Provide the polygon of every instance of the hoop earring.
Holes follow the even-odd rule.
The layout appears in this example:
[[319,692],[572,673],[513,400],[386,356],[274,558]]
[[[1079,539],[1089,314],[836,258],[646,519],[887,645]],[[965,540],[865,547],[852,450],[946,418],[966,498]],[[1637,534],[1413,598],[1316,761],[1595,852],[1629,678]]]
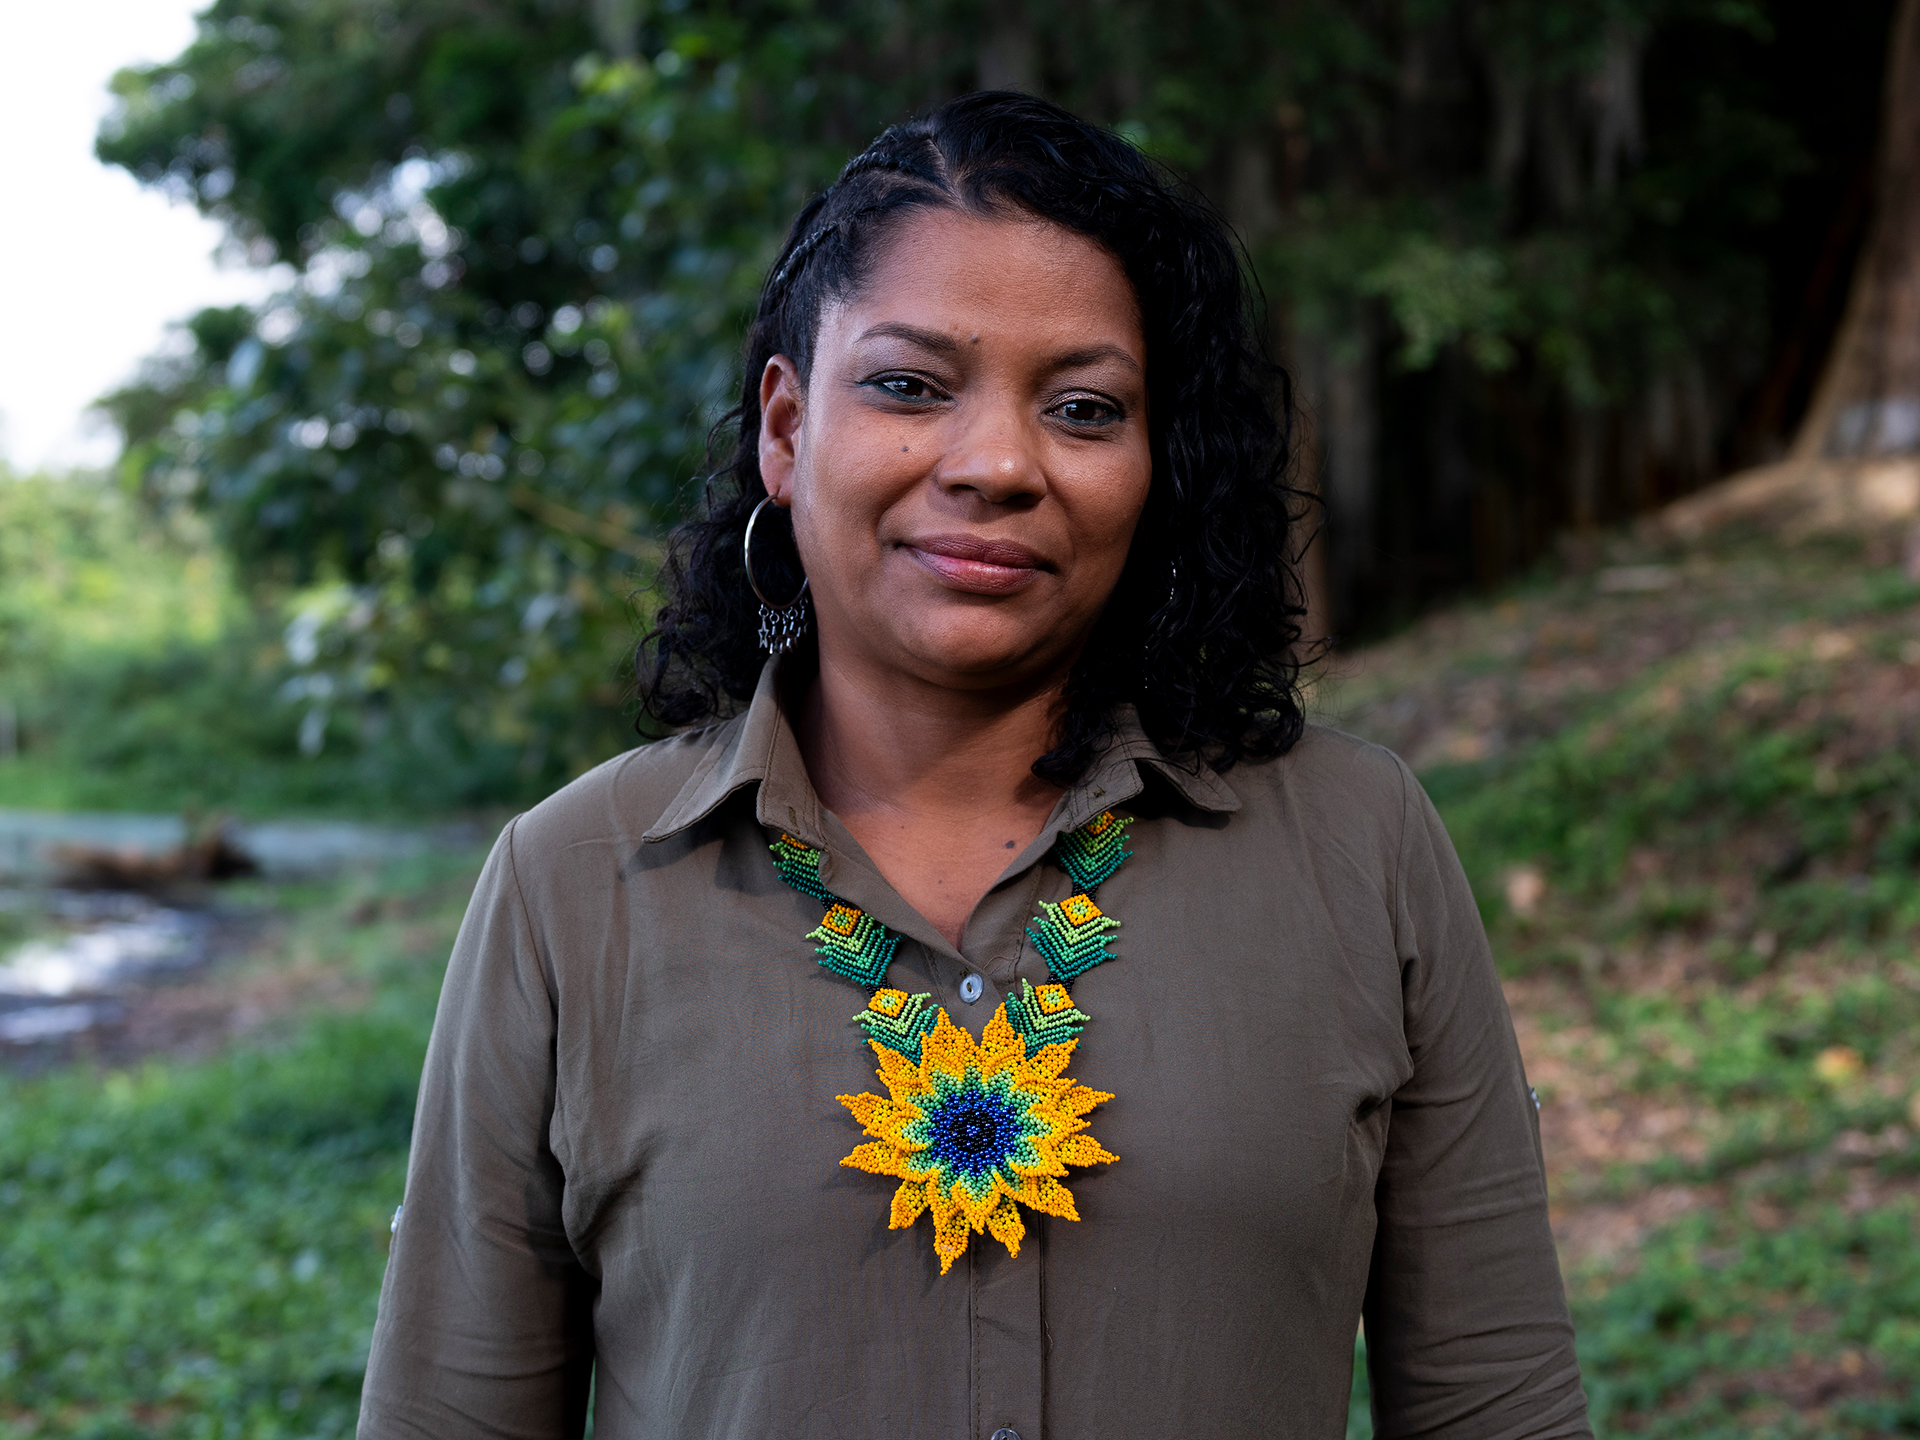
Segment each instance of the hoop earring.
[[768,496],[756,505],[750,516],[743,541],[743,564],[749,584],[759,602],[759,644],[771,656],[783,655],[794,646],[805,632],[807,621],[806,598],[810,582],[805,578],[793,598],[782,605],[769,600],[754,577],[751,558],[751,544],[755,526],[760,514],[774,497]]

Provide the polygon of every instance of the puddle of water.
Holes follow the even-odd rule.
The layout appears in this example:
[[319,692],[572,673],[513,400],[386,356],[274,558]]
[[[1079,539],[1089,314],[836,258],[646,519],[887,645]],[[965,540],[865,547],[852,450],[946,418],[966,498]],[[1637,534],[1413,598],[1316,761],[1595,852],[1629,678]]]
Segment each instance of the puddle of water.
[[119,1005],[103,1002],[35,1006],[27,1009],[0,1014],[0,1043],[27,1045],[62,1040],[118,1018],[120,1014]]
[[[31,929],[43,932],[0,955],[0,1046],[29,1053],[123,1019],[122,999],[133,986],[201,964],[213,948],[218,915],[164,905],[145,895],[120,891],[51,889],[57,849],[68,846],[97,848],[132,857],[157,858],[177,849],[189,839],[184,821],[170,816],[54,813],[0,809],[0,910],[30,917]],[[443,848],[470,847],[485,837],[471,824],[411,829],[344,822],[287,821],[228,826],[228,836],[271,879],[307,878],[393,862]]]
[[0,968],[0,996],[27,998],[64,998],[75,994],[107,990],[143,974],[191,960],[206,920],[184,912],[152,906],[142,918],[107,922],[58,938],[30,941],[16,948]]
[[62,1040],[119,1019],[123,1008],[113,997],[131,985],[166,971],[186,968],[202,960],[214,921],[206,915],[165,907],[141,896],[106,892],[0,892],[0,907],[17,912],[37,910],[63,930],[17,945],[0,964],[0,1045],[31,1046]]

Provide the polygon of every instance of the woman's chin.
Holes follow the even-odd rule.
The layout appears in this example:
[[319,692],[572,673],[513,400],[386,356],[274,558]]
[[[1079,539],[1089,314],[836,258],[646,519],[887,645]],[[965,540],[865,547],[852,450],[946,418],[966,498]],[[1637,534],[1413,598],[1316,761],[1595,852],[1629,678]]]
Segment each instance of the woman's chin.
[[1071,664],[1071,654],[1061,655],[1055,631],[1034,632],[1026,627],[976,626],[945,626],[900,636],[900,648],[911,660],[911,667],[922,679],[934,679],[960,689],[986,689],[1012,684],[1029,684],[1058,670],[1062,679]]
[[874,588],[853,612],[821,618],[822,656],[840,646],[859,654],[861,668],[894,669],[917,681],[970,690],[1031,686],[1065,678],[1090,628],[1090,618],[1046,601],[1049,597],[1032,589],[996,600],[923,585]]

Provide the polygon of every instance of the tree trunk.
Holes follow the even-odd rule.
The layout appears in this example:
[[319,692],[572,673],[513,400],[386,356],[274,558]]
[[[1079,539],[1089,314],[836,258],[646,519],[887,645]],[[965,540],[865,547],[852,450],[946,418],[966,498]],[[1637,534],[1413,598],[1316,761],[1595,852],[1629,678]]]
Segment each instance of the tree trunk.
[[1373,567],[1378,397],[1374,387],[1375,337],[1362,316],[1342,338],[1310,333],[1295,338],[1293,348],[1302,418],[1301,473],[1305,486],[1318,494],[1321,531],[1314,544],[1319,559],[1306,573],[1312,641],[1332,637],[1352,618],[1356,589]]
[[1792,451],[1794,460],[1842,459],[1920,453],[1920,0],[1900,0],[1888,52],[1874,218],[1853,279],[1846,312]]

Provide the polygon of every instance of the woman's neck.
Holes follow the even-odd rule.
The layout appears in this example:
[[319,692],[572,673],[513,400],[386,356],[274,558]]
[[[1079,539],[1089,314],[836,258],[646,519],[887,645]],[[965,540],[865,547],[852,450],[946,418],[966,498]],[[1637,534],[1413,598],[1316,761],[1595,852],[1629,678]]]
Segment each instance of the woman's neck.
[[925,684],[896,672],[881,678],[823,659],[819,672],[798,708],[796,732],[815,789],[898,892],[959,949],[966,918],[1014,856],[1039,832],[1063,791],[1031,773],[1034,760],[1051,748],[1058,727],[1063,686],[1058,682],[1017,692],[956,690]]

